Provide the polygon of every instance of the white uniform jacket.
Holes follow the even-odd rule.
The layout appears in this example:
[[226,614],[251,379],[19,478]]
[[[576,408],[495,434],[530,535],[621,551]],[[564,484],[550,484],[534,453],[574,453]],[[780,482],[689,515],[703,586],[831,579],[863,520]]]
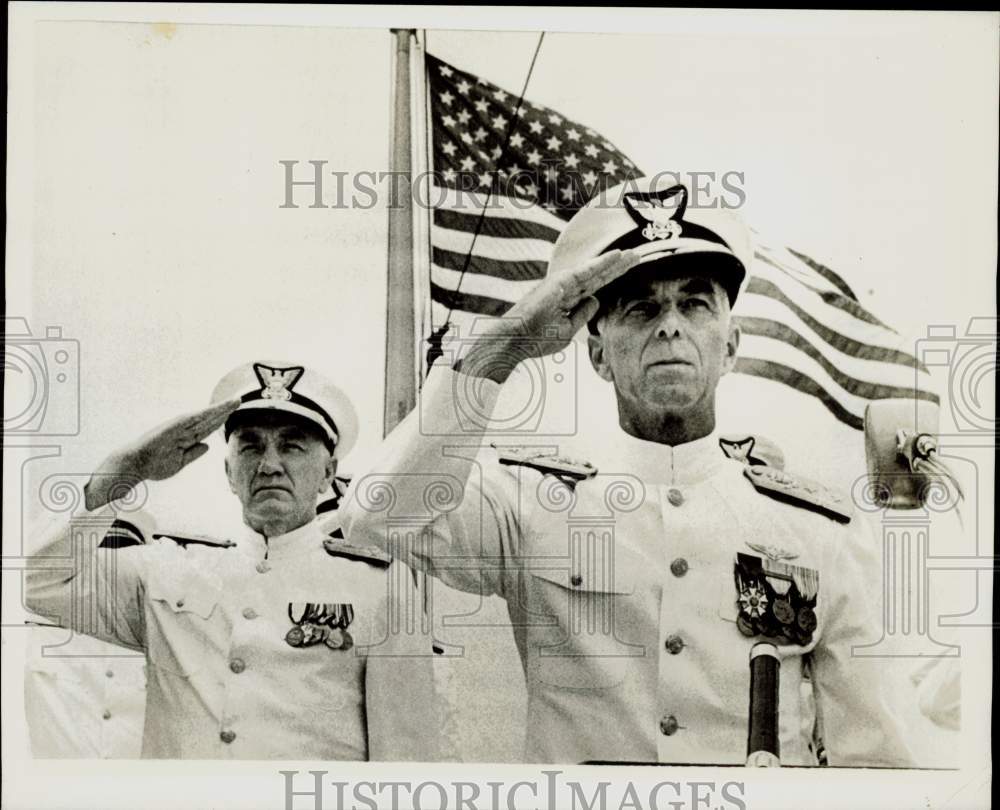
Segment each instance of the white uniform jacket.
[[147,707],[142,753],[143,757],[360,760],[435,760],[438,752],[438,717],[433,678],[431,640],[421,623],[421,604],[415,594],[412,570],[373,549],[360,549],[326,535],[318,519],[280,537],[266,538],[246,528],[242,535],[217,541],[159,534],[147,514],[122,513],[113,530],[133,533],[143,544],[120,548],[98,548],[103,529],[94,532],[95,519],[116,517],[112,504],[74,524],[73,520],[35,551],[26,579],[27,603],[33,611],[84,633],[146,653],[148,674]]
[[780,654],[780,751],[783,764],[816,764],[811,742],[813,702],[803,698],[804,663],[808,658],[816,709],[822,714],[830,765],[903,766],[912,764],[896,701],[903,699],[882,660],[855,655],[880,638],[880,562],[875,541],[862,520],[841,521],[801,503],[784,503],[757,490],[741,462],[725,457],[715,435],[673,448],[631,437],[615,425],[583,437],[594,450],[586,458],[598,472],[560,473],[561,462],[518,463],[512,454],[483,448],[484,436],[474,417],[491,412],[501,386],[436,366],[422,391],[420,407],[394,431],[369,474],[356,478],[353,499],[341,513],[350,542],[378,544],[459,589],[500,595],[506,600],[527,683],[526,757],[531,761],[568,763],[594,761],[740,764],[747,759],[749,648],[764,637],[746,619],[775,621],[767,603],[785,593],[781,610],[791,636],[774,638]]

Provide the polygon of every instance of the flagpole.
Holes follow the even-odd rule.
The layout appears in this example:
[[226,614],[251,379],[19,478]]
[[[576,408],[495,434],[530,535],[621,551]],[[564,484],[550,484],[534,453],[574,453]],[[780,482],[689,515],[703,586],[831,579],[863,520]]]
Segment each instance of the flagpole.
[[394,87],[390,137],[390,200],[388,216],[388,255],[385,381],[383,435],[387,435],[415,407],[417,386],[416,337],[413,261],[413,216],[411,187],[412,177],[410,58],[411,39],[415,33],[412,29],[391,29],[394,36]]

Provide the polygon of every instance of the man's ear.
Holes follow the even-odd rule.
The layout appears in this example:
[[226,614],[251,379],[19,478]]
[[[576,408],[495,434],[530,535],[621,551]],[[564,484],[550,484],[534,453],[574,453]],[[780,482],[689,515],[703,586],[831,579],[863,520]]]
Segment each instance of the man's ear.
[[338,460],[332,455],[330,455],[327,460],[324,472],[324,483],[320,490],[321,494],[332,487],[334,478],[338,464]]
[[600,377],[606,381],[610,382],[614,381],[610,365],[607,360],[603,336],[590,334],[588,337],[588,350],[592,366]]
[[224,461],[224,467],[227,479],[231,492],[237,495],[237,491],[233,479],[230,465],[228,455]]
[[723,359],[723,373],[730,372],[735,365],[741,334],[739,327],[735,322],[731,320],[725,348],[726,353]]

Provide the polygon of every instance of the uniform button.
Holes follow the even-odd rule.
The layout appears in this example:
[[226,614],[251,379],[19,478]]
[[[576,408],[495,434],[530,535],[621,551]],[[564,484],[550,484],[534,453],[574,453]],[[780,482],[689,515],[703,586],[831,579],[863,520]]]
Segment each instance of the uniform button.
[[113,678],[114,674],[112,670],[108,669],[105,674],[107,678]]
[[257,572],[263,574],[270,570],[270,565],[266,561],[262,561],[256,564],[256,568]]
[[678,730],[679,726],[678,722],[675,716],[669,715],[660,720],[660,729],[663,734],[667,736],[671,736]]
[[675,634],[668,637],[665,642],[665,647],[669,653],[675,655],[681,652],[685,645],[684,641],[680,636]]
[[112,715],[110,711],[111,710],[105,710],[102,715],[104,720],[108,720],[111,719]]
[[578,574],[573,574],[570,579],[571,584],[575,587],[579,587],[583,582],[582,576]]
[[677,507],[683,504],[685,499],[681,491],[675,488],[671,488],[668,492],[667,499],[673,506]]
[[233,673],[238,674],[242,673],[246,668],[246,664],[242,659],[236,658],[230,662],[230,668]]
[[242,612],[243,617],[248,620],[256,619],[258,616],[257,612],[251,607],[246,607]]
[[685,558],[677,558],[671,562],[670,569],[674,576],[681,577],[687,573],[689,566]]
[[231,730],[224,730],[220,732],[220,737],[221,741],[228,744],[233,742],[235,740],[236,736],[235,732]]
[[181,608],[185,605],[185,600],[182,598],[177,600],[175,604],[177,608]]

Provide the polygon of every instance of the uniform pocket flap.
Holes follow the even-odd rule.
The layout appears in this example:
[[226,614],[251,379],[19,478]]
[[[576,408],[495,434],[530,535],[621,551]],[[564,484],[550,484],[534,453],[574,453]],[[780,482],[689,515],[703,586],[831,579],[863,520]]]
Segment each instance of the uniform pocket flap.
[[148,593],[149,599],[169,608],[174,613],[190,613],[207,620],[220,600],[220,593],[214,589],[194,588],[189,585],[183,588],[176,583],[152,582],[148,586]]

